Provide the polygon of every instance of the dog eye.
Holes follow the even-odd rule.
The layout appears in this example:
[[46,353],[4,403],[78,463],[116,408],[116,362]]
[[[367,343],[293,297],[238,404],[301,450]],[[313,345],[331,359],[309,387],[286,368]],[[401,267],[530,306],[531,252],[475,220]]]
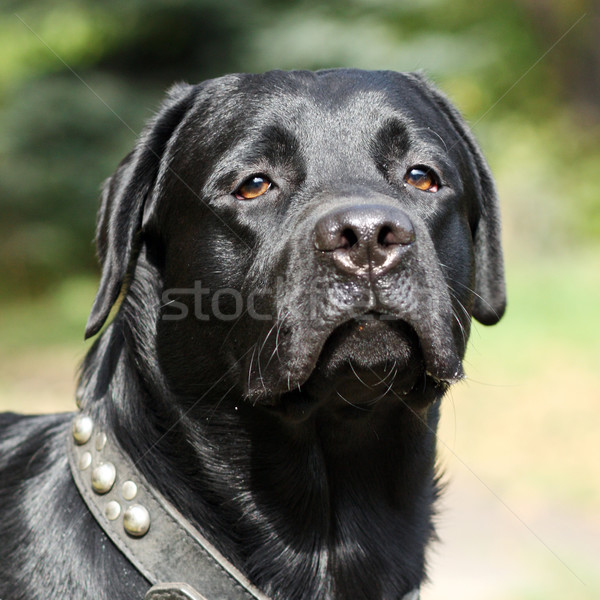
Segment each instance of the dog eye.
[[437,192],[440,186],[439,179],[433,170],[426,166],[417,166],[409,168],[403,180],[410,185],[422,191],[431,192]]
[[248,178],[238,187],[234,194],[237,199],[244,200],[251,200],[263,195],[271,188],[272,182],[266,177],[260,175],[256,175]]

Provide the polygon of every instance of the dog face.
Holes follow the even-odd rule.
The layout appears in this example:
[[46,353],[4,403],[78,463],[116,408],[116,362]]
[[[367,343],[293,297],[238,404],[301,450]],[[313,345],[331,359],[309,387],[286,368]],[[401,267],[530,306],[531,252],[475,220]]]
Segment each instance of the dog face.
[[194,397],[219,379],[254,403],[289,406],[297,395],[346,398],[369,405],[387,393],[425,404],[463,374],[461,365],[472,315],[485,324],[494,324],[504,312],[505,301],[497,200],[489,171],[462,119],[444,97],[419,76],[393,73],[337,70],[314,73],[301,72],[227,76],[195,86],[177,86],[136,147],[105,187],[97,240],[104,273],[86,332],[92,336],[102,326],[126,279],[134,285],[148,265],[155,274],[145,316],[154,331],[158,369],[175,394]]

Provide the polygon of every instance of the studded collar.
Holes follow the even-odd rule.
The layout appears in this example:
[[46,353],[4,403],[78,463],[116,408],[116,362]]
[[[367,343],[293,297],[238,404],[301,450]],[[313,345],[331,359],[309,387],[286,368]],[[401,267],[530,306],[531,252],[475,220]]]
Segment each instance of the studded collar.
[[[75,483],[89,510],[106,534],[152,586],[143,600],[270,600],[260,591],[209,542],[177,509],[146,481],[131,459],[120,447],[112,435],[96,427],[91,417],[81,413],[74,418],[67,445],[70,468]],[[419,600],[418,588],[405,595],[401,600]]]

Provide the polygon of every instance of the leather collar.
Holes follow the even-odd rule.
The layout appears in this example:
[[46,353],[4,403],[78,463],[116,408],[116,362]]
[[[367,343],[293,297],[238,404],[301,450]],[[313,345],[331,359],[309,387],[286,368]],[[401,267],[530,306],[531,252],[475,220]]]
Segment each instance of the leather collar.
[[[131,459],[120,447],[112,435],[97,428],[90,416],[80,413],[75,417],[67,443],[69,463],[72,475],[78,489],[92,515],[112,541],[152,586],[146,595],[144,600],[270,600],[258,589],[234,566],[168,501],[146,481]],[[402,600],[419,600],[418,588],[405,595]]]

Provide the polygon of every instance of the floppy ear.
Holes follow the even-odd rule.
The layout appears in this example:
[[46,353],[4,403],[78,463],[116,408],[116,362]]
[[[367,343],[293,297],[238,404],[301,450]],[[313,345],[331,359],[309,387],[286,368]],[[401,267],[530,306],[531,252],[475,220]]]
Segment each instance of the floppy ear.
[[472,227],[474,246],[475,274],[475,297],[472,316],[485,325],[492,325],[498,322],[503,315],[506,307],[506,297],[503,255],[502,251],[499,203],[495,186],[489,167],[465,121],[458,111],[449,100],[419,73],[410,73],[411,78],[416,79],[425,93],[444,114],[466,146],[477,196],[477,213],[472,221]]
[[121,162],[116,171],[105,183],[97,223],[96,243],[98,255],[102,268],[101,281],[85,330],[86,339],[96,334],[104,324],[121,290],[125,278],[135,263],[139,250],[137,239],[141,229],[145,206],[154,186],[162,159],[170,139],[194,102],[197,89],[184,83],[172,87],[166,99],[155,117],[144,130],[134,150]]

